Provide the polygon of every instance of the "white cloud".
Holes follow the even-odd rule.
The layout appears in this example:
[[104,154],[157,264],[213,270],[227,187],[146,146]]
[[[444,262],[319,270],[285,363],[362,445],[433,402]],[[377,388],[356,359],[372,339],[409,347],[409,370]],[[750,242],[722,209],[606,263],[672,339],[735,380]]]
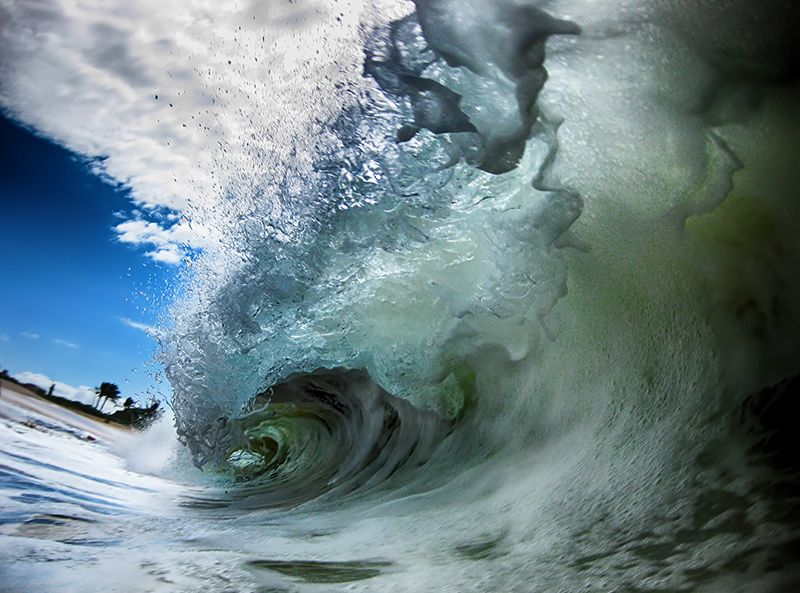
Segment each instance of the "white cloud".
[[49,390],[51,386],[55,385],[53,392],[54,395],[89,405],[93,405],[96,397],[94,390],[85,386],[75,387],[59,381],[54,381],[43,374],[30,372],[25,372],[14,375],[14,378],[23,383],[29,383],[37,386],[45,390]]
[[[337,111],[350,92],[342,82],[362,80],[359,16],[363,9],[359,0],[301,0],[291,3],[242,3],[232,0],[184,0],[180,2],[104,0],[41,0],[37,2],[0,2],[0,109],[75,153],[97,160],[97,170],[127,187],[143,214],[117,227],[121,241],[151,245],[149,257],[172,264],[179,261],[186,247],[210,247],[229,235],[230,226],[249,210],[252,195],[274,177],[274,164],[290,154],[297,143],[310,142],[309,126]],[[184,222],[171,221],[164,208],[181,213]],[[163,226],[141,219],[152,217],[172,224]]]
[[73,349],[78,349],[79,347],[77,344],[64,340],[54,338],[54,339],[50,340],[55,344],[60,345]]
[[185,220],[166,228],[155,222],[138,219],[128,220],[117,225],[115,229],[118,234],[118,240],[122,242],[139,245],[151,245],[157,248],[145,254],[157,261],[174,264],[180,263],[185,254],[183,247],[196,248],[208,247],[210,243],[208,239],[209,231],[204,228],[193,229]]
[[154,251],[146,252],[146,255],[155,261],[158,261],[163,263],[176,264],[180,263],[183,259],[184,255],[176,246],[171,245]]
[[127,325],[133,328],[141,330],[145,332],[150,333],[157,329],[153,326],[134,321],[127,318],[121,318],[121,321]]
[[20,335],[29,339],[39,339],[40,335],[35,333],[29,332],[20,332]]

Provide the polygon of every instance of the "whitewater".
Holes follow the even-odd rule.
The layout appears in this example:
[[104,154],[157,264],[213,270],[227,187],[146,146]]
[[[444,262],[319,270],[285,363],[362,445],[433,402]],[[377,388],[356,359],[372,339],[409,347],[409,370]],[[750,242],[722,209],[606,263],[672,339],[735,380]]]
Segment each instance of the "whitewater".
[[88,441],[83,430],[0,403],[0,592],[44,591],[384,592],[787,592],[800,588],[797,433],[800,309],[798,218],[800,111],[796,38],[800,9],[783,2],[424,0],[412,2],[80,2],[0,2],[0,104],[7,115],[87,159],[99,174],[130,189],[137,215],[116,227],[121,240],[149,242],[151,258],[183,265],[181,281],[167,289],[157,357],[173,390],[173,415],[140,437]]

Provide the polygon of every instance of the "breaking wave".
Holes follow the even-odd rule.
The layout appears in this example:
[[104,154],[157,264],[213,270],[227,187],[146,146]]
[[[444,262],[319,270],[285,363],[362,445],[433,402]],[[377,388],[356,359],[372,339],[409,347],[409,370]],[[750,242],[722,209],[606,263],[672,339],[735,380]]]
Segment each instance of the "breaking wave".
[[[203,69],[206,114],[197,113],[204,138],[182,215],[209,241],[194,259],[161,341],[160,358],[173,389],[178,435],[206,476],[205,487],[183,492],[183,506],[217,526],[213,548],[243,555],[247,574],[268,589],[346,583],[354,590],[409,591],[659,591],[786,590],[796,584],[798,464],[794,455],[800,320],[797,172],[800,130],[795,37],[799,11],[780,2],[514,2],[510,0],[418,0],[414,3],[338,8],[336,3],[302,3],[263,25],[253,5],[207,38],[190,30],[212,58]],[[283,551],[280,557],[264,558],[267,547]]]

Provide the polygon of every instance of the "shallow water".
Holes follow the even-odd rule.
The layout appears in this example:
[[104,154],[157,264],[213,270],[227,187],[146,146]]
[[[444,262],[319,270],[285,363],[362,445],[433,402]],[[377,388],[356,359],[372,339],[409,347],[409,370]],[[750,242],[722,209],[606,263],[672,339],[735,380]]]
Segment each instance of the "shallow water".
[[[179,433],[162,426],[135,444],[88,443],[77,432],[8,414],[0,427],[3,582],[6,591],[639,591],[791,591],[798,587],[798,468],[794,427],[800,359],[800,301],[797,181],[800,117],[792,32],[798,10],[778,4],[552,2],[537,8],[502,2],[420,2],[414,4],[277,6],[222,15],[207,7],[181,38],[168,41],[188,90],[176,104],[182,117],[211,101],[215,109],[197,112],[200,131],[185,132],[161,155],[176,171],[169,190],[188,198],[182,214],[205,237],[159,335]],[[146,30],[160,32],[166,7],[122,17]],[[133,188],[166,187],[155,164],[152,171],[128,171]],[[116,118],[132,134],[148,135],[127,110]],[[105,163],[112,175],[124,163],[116,152]]]

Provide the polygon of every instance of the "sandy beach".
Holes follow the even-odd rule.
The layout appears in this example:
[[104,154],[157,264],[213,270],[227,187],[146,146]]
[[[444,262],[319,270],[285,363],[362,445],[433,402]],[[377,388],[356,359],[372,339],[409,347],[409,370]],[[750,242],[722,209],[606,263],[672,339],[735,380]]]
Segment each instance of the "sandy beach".
[[10,416],[4,411],[4,406],[12,406],[70,426],[87,433],[87,438],[106,441],[114,442],[137,433],[135,430],[100,420],[73,410],[67,409],[47,401],[24,387],[6,379],[0,379],[0,416]]

